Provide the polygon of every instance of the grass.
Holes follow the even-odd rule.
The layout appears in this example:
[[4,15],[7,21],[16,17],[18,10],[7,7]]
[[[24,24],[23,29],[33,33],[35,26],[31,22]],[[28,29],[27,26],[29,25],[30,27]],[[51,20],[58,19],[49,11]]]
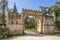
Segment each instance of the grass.
[[2,36],[4,35],[0,35],[0,39],[6,39],[7,37],[7,35]]
[[58,35],[58,33],[56,34],[52,34],[52,36],[60,36],[60,32]]
[[4,38],[3,37],[3,35],[0,35],[0,39]]
[[56,34],[56,36],[60,36],[60,34]]

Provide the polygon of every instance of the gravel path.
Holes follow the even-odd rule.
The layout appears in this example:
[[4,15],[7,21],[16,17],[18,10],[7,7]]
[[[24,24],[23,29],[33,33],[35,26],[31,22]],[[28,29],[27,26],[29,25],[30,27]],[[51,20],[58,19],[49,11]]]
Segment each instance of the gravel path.
[[35,37],[29,36],[25,36],[23,37],[19,37],[12,39],[9,40],[60,40],[60,37],[53,36],[49,36],[41,37]]
[[46,35],[38,34],[31,32],[27,32],[27,34],[23,36],[19,36],[15,38],[9,39],[10,40],[60,40],[60,36],[54,36]]

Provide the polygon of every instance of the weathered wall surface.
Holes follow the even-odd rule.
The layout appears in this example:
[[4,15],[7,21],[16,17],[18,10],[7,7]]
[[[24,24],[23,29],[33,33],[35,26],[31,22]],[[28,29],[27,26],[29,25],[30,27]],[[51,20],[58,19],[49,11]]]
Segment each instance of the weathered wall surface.
[[[6,27],[9,28],[11,34],[23,34],[24,30],[24,21],[26,18],[26,17],[30,16],[34,16],[38,18],[40,21],[38,25],[40,25],[38,27],[38,31],[43,33],[53,33],[55,29],[55,25],[54,18],[53,16],[45,16],[43,12],[44,11],[33,10],[27,9],[23,9],[21,14],[15,13],[16,12],[12,13],[14,12],[9,12],[7,8],[6,13]],[[39,30],[40,30],[41,31],[39,31]]]
[[43,26],[43,33],[46,34],[50,34],[54,33],[55,29],[55,26]]
[[15,34],[23,34],[23,29],[22,25],[15,25],[11,24],[13,25],[7,25],[7,28],[9,28],[9,33],[14,35]]
[[40,33],[42,30],[42,20],[43,22],[42,18],[43,12],[39,10],[35,10],[29,9],[24,9],[22,10],[23,18],[23,22],[24,24],[24,20],[29,16],[34,16],[39,19],[38,28],[37,26],[38,29],[36,30]]
[[55,27],[56,29],[54,19],[52,16],[44,16],[43,19],[43,33],[47,34],[48,33],[54,33],[55,31]]
[[11,12],[9,12],[8,7],[6,10],[6,27],[9,28],[9,33],[14,35],[17,34],[23,34],[24,29],[23,28],[22,17],[23,16],[18,13],[13,12],[15,13]]

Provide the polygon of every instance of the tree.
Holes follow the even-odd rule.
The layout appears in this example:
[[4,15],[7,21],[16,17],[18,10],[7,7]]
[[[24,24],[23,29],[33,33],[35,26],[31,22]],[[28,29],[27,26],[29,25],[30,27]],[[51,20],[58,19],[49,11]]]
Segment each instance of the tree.
[[15,3],[14,2],[14,7],[13,12],[16,12],[17,14],[17,8]]
[[49,11],[52,13],[53,12],[57,13],[56,14],[57,17],[60,13],[59,14],[60,10],[60,2],[55,2],[55,4],[54,5],[49,7]]
[[6,21],[5,20],[5,8],[8,4],[8,1],[6,0],[1,0],[0,3],[0,10],[2,10],[1,14],[2,12],[2,19],[3,21],[2,22],[4,26]]
[[60,29],[60,2],[55,2],[55,4],[54,5],[49,7],[49,11],[50,13],[55,12],[56,18],[56,26],[58,29],[59,31]]
[[5,21],[3,21],[3,15],[4,17],[3,13],[0,13],[0,24],[3,25]]
[[50,15],[53,13],[51,12],[55,12],[56,18],[56,23],[55,21],[56,25],[56,26],[60,31],[60,2],[54,2],[56,3],[52,6],[48,7],[40,6],[40,10],[41,8],[42,12],[43,10],[46,15],[48,13]]
[[1,2],[1,8],[3,9],[1,9],[3,14],[5,14],[5,8],[8,4],[8,1],[6,0],[1,0],[0,4]]
[[36,29],[37,27],[37,23],[35,19],[35,17],[27,17],[25,21],[25,28],[32,29]]
[[41,6],[39,7],[46,15],[48,12],[48,7]]

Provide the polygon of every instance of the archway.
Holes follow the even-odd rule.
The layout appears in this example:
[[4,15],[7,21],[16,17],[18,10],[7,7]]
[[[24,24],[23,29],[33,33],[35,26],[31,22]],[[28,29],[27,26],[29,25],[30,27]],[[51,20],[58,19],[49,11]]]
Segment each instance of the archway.
[[37,21],[34,19],[37,19],[33,16],[29,16],[25,19],[24,23],[25,25],[25,29],[30,29],[37,28],[34,26],[37,26]]
[[[41,26],[41,20],[36,16],[35,15],[29,15],[29,16],[27,16],[24,18],[24,32],[26,30],[26,26],[25,26],[26,24],[25,23],[27,20],[25,19],[30,18],[30,19],[33,18],[34,20],[35,21],[32,25],[33,25],[33,28],[30,29],[28,28],[28,30],[27,31],[33,31],[34,32],[40,33],[42,31],[42,29],[41,30],[42,26]],[[31,27],[31,23],[28,24]],[[31,22],[32,20],[30,20]],[[36,22],[36,23],[35,22]],[[35,23],[35,24],[34,24]],[[30,24],[30,25],[29,24]]]
[[37,29],[39,33],[43,32],[43,27],[42,22],[43,24],[42,20],[43,22],[43,15],[42,17],[43,13],[40,12],[42,11],[32,10],[27,9],[29,10],[25,9],[23,9],[22,12],[22,17],[23,29],[25,29],[25,24],[24,23],[25,19],[29,16],[36,16],[34,17],[38,19],[38,28]]

